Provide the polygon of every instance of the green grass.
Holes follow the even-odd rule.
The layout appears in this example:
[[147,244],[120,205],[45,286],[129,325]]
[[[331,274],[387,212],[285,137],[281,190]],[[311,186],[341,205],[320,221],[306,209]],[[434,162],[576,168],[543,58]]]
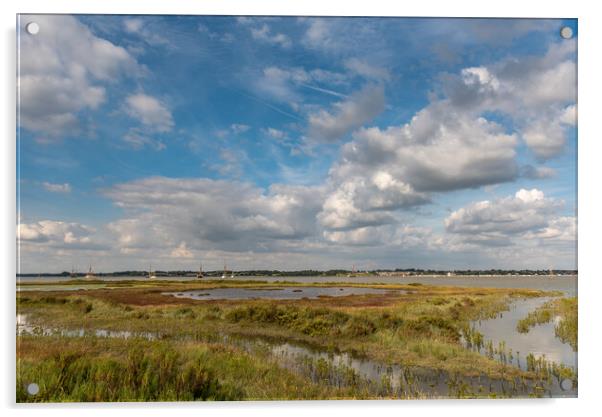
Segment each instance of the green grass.
[[205,364],[204,355],[200,354],[184,359],[175,349],[166,347],[160,348],[154,347],[151,351],[134,348],[128,352],[126,358],[93,357],[82,352],[74,352],[67,349],[54,355],[42,363],[36,364],[24,361],[19,364],[22,371],[19,375],[17,401],[27,401],[31,398],[24,391],[24,380],[37,381],[41,388],[40,393],[35,397],[36,401],[150,401],[217,400],[239,400],[243,394],[237,387],[221,384],[211,369]]
[[[100,401],[168,401],[270,399],[313,399],[362,397],[363,393],[346,388],[322,387],[308,378],[277,366],[265,355],[250,355],[243,351],[226,345],[178,342],[114,339],[88,337],[84,338],[44,337],[41,345],[38,338],[21,336],[20,356],[17,363],[17,402],[75,401],[79,402]],[[40,387],[40,392],[34,396],[26,394],[26,385],[35,381]]]

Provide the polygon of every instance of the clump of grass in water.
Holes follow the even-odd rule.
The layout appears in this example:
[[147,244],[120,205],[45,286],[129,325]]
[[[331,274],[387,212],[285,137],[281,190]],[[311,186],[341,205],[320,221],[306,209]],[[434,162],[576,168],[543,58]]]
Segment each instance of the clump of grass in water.
[[[565,379],[569,379],[572,383],[573,388],[577,386],[577,375],[575,371],[566,365],[547,360],[545,356],[537,357],[530,352],[525,358],[528,372],[532,373],[531,379],[536,382],[536,387],[544,389],[543,383],[550,385],[554,376],[559,384]],[[505,341],[500,341],[496,347],[490,339],[483,344],[482,339],[483,335],[472,328],[465,328],[463,331],[463,337],[466,345],[469,349],[482,350],[476,346],[475,340],[479,340],[484,350],[484,354],[491,359],[497,361],[505,366],[512,363],[516,360],[516,366],[520,367],[520,352],[507,349]],[[514,387],[516,388],[516,380],[513,380]],[[523,376],[523,383],[525,382]]]
[[560,320],[555,326],[555,336],[565,343],[569,343],[573,350],[577,352],[578,316],[578,306],[577,297],[572,298],[564,298],[552,300],[544,304],[519,321],[517,325],[517,331],[521,333],[527,333],[534,326],[541,324],[549,323],[555,316],[559,316]]
[[577,385],[577,374],[573,369],[562,364],[558,364],[552,361],[548,361],[544,355],[537,357],[531,353],[526,356],[527,370],[536,374],[539,379],[551,383],[552,377],[555,377],[560,384],[563,379],[569,379],[575,388]]
[[478,331],[473,327],[468,326],[470,325],[465,325],[462,329],[462,336],[466,344],[467,348],[477,350],[475,351],[480,352],[484,345],[484,337],[482,333]]

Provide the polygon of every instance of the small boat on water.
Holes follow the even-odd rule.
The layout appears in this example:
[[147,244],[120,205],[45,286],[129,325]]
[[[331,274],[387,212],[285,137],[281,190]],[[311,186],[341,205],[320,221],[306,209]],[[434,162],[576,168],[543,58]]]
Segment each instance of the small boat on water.
[[196,274],[196,278],[199,279],[205,278],[204,277],[203,271],[202,267],[202,264],[200,264],[199,272]]
[[221,277],[223,279],[227,278],[228,274],[226,263],[224,261],[224,269],[223,273]]
[[148,278],[150,279],[154,279],[156,278],[156,274],[152,271],[152,265],[150,265],[149,268]]
[[350,274],[347,274],[347,277],[351,278],[352,277],[356,277],[356,269],[354,264],[352,267],[352,270]]
[[88,273],[86,273],[85,278],[87,279],[91,279],[95,278],[95,274],[94,273],[91,265],[90,264]]

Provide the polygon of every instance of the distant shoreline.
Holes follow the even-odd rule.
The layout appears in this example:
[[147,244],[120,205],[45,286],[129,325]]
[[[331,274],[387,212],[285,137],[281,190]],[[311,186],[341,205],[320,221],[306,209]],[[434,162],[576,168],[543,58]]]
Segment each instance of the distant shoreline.
[[[291,277],[346,277],[350,278],[373,277],[437,277],[442,278],[465,277],[498,277],[503,276],[514,277],[551,276],[578,276],[578,270],[573,270],[543,271],[456,271],[452,272],[442,271],[416,271],[412,272],[402,271],[378,270],[369,272],[333,271],[313,271],[309,274],[305,271],[232,271],[235,277],[280,277],[284,278]],[[61,273],[26,273],[16,274],[16,278],[64,278],[81,279],[85,278],[86,273],[79,273],[73,274],[65,272]],[[136,278],[148,276],[148,271],[128,271],[126,272],[95,273],[94,278]],[[155,271],[156,278],[185,278],[196,277],[197,272],[191,271]],[[224,271],[208,271],[204,273],[204,278],[220,278]]]

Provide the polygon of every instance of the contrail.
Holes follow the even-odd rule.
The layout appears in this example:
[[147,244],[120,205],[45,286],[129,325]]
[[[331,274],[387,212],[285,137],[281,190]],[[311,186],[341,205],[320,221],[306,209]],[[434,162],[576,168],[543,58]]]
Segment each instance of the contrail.
[[332,90],[326,89],[323,88],[310,85],[301,83],[299,83],[299,85],[313,90],[338,97],[344,98],[348,98],[349,96]]

